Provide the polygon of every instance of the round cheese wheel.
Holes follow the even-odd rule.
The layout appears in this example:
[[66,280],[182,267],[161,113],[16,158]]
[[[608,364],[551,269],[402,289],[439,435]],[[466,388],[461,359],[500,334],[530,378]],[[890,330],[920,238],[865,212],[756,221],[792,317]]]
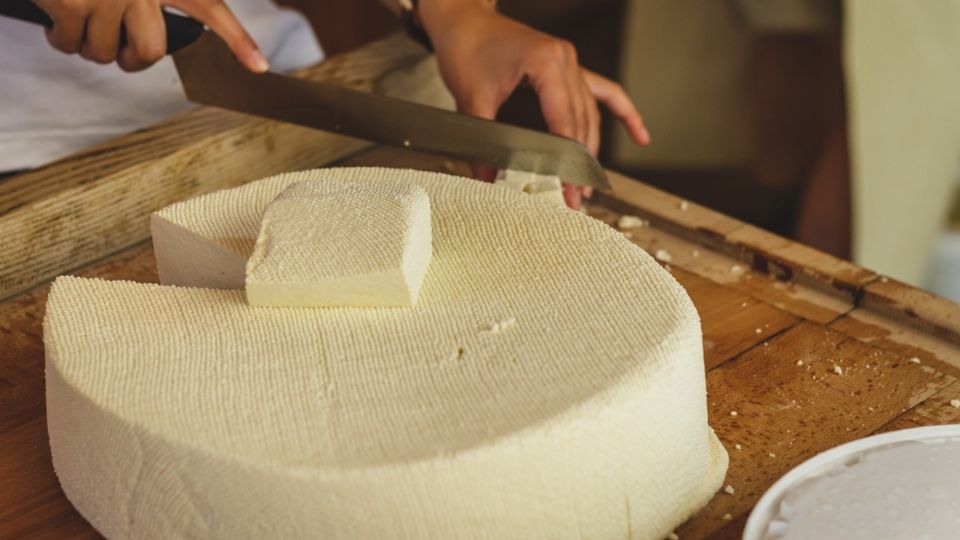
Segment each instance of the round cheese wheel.
[[[70,501],[107,537],[302,538],[661,538],[707,502],[723,480],[728,458],[708,425],[699,317],[684,290],[642,250],[600,221],[505,188],[450,176],[416,171],[354,168],[296,172],[201,197],[178,206],[181,227],[242,259],[252,246],[259,214],[271,199],[292,182],[331,180],[414,183],[426,189],[432,205],[433,257],[415,308],[278,308],[249,306],[242,290],[208,289],[60,277],[51,288],[44,325],[47,365],[47,409],[54,468]],[[201,252],[182,252],[184,268],[221,260]]]

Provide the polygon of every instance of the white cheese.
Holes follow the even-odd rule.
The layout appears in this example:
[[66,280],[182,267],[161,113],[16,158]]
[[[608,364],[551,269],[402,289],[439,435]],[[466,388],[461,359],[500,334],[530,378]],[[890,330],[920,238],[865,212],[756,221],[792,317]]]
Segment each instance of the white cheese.
[[649,221],[632,215],[623,215],[618,218],[617,225],[618,229],[630,229],[640,227],[645,227],[649,226]]
[[429,198],[421,186],[385,183],[379,184],[335,181],[323,182],[306,182],[291,184],[265,208],[255,248],[246,266],[246,293],[249,304],[263,306],[342,306],[393,307],[414,305],[431,259],[431,222]]
[[902,442],[868,450],[833,466],[821,474],[805,480],[790,489],[780,502],[777,516],[768,525],[763,538],[767,540],[877,538],[894,540],[924,538],[956,538],[960,523],[960,471],[956,460],[960,452],[960,440],[943,439],[926,442]]
[[[69,500],[106,537],[295,538],[621,538],[662,538],[705,504],[722,484],[728,457],[707,422],[701,331],[696,311],[684,290],[643,251],[597,219],[540,203],[524,194],[446,175],[385,169],[333,169],[283,175],[194,199],[158,213],[161,233],[181,236],[157,240],[177,249],[158,250],[158,264],[171,276],[201,281],[232,273],[230,253],[244,260],[252,249],[264,207],[291,183],[302,181],[391,182],[423,186],[432,205],[434,257],[416,309],[263,309],[248,305],[241,290],[217,290],[61,277],[51,288],[44,327],[49,432],[55,469]],[[499,334],[481,331],[500,321]]]
[[551,175],[542,175],[532,172],[506,169],[499,172],[494,184],[527,193],[542,201],[558,206],[566,206],[562,185],[559,177]]

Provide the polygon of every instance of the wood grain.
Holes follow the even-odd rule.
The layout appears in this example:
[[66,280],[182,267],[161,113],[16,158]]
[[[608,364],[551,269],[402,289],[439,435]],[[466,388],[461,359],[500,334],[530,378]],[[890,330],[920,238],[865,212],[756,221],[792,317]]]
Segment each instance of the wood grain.
[[681,538],[700,538],[730,525],[722,516],[744,517],[767,488],[790,469],[822,450],[874,433],[907,410],[924,401],[955,382],[955,378],[928,367],[908,362],[898,355],[878,349],[811,322],[803,322],[726,364],[709,371],[707,381],[710,422],[730,454],[730,467],[725,483],[735,488],[733,495],[721,492],[701,513],[677,531]]
[[798,317],[734,289],[728,288],[672,265],[670,272],[686,290],[694,302],[702,322],[705,364],[707,370],[713,369],[750,348],[758,345],[801,321]]
[[[208,108],[200,108],[149,128],[100,145],[37,170],[4,180],[0,185],[0,299],[21,291],[63,272],[95,260],[148,238],[148,213],[179,200],[280,172],[322,166],[370,145],[364,142],[328,133]],[[403,37],[394,36],[298,73],[305,78],[330,81],[366,90],[377,87],[380,78],[422,61],[426,52]],[[401,96],[423,101],[423,96],[413,95],[424,85],[403,85],[403,76],[393,78]]]

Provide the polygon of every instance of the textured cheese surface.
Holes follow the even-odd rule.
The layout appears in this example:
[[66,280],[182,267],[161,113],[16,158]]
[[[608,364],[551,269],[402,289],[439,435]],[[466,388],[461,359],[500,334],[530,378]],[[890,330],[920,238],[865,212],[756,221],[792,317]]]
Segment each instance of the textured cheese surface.
[[246,266],[246,291],[249,304],[265,306],[377,306],[390,307],[414,306],[431,258],[431,223],[429,198],[421,186],[406,184],[332,181],[322,182],[306,181],[291,184],[265,208],[254,250]]
[[[724,477],[728,457],[708,425],[699,319],[685,291],[643,251],[601,222],[496,186],[439,174],[383,169],[332,169],[283,175],[188,201],[162,211],[163,234],[190,235],[158,240],[189,247],[178,258],[160,261],[175,275],[188,277],[205,263],[232,264],[252,247],[264,206],[293,181],[366,181],[421,185],[431,198],[434,258],[415,309],[274,309],[249,306],[240,292],[62,277],[51,288],[45,319],[48,419],[54,465],[65,492],[80,512],[108,537],[303,538],[661,538],[709,500]],[[229,276],[236,268],[208,268],[205,276]]]
[[501,186],[527,193],[539,200],[558,206],[566,206],[561,183],[559,177],[551,175],[542,175],[531,172],[507,169],[499,171],[494,183]]

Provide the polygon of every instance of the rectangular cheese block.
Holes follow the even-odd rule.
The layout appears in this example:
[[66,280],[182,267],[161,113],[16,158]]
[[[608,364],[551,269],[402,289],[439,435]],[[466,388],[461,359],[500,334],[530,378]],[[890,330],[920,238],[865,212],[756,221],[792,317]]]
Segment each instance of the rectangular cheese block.
[[246,268],[245,286],[248,302],[253,305],[266,306],[321,307],[332,306],[383,307],[408,307],[414,305],[431,260],[431,215],[428,195],[421,186],[412,185],[341,181],[307,182],[291,184],[265,209],[258,238]]

